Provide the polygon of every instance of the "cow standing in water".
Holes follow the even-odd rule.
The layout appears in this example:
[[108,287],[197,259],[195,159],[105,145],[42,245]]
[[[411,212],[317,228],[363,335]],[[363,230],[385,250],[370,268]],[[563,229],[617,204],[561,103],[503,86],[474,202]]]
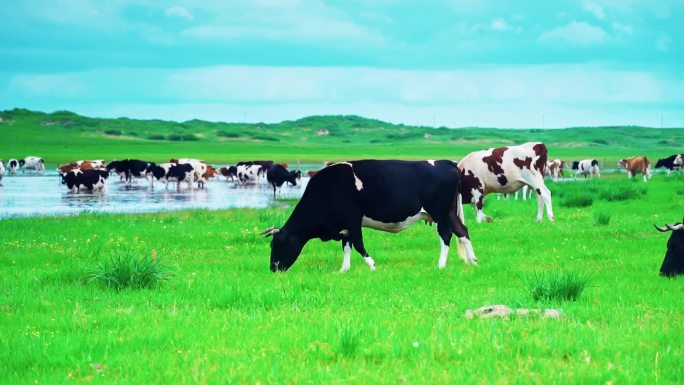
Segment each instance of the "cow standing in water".
[[19,167],[19,161],[16,159],[10,159],[7,163],[7,171],[11,174],[15,174]]
[[2,180],[5,173],[5,168],[3,160],[0,160],[0,186],[4,186],[2,184]]
[[460,174],[455,163],[447,160],[429,161],[362,160],[347,162],[341,162],[323,169],[311,179],[301,199],[282,228],[269,228],[261,234],[272,236],[270,266],[272,271],[287,270],[294,264],[306,243],[316,237],[323,241],[334,240],[341,241],[344,254],[341,272],[347,271],[350,267],[352,247],[360,254],[371,269],[375,269],[375,262],[366,251],[362,236],[362,226],[389,232],[399,232],[421,220],[436,223],[441,245],[438,267],[445,268],[452,233],[458,237],[461,256],[469,264],[477,263],[468,232],[459,215],[462,210],[458,197]]
[[44,172],[45,170],[44,160],[42,158],[34,156],[29,156],[25,158],[20,160],[19,161],[19,167],[23,169],[23,172],[30,170],[40,173]]
[[633,178],[637,173],[642,173],[644,182],[647,182],[651,175],[649,170],[650,162],[648,158],[644,156],[641,157],[633,157],[622,159],[618,162],[618,167],[622,168],[627,170],[629,179]]
[[301,171],[298,170],[294,171],[289,171],[282,165],[278,164],[274,164],[268,169],[267,174],[267,181],[273,188],[274,199],[276,196],[276,190],[280,188],[286,181],[293,186],[297,186],[297,180],[301,178]]
[[483,213],[483,201],[486,194],[493,193],[510,193],[515,192],[527,185],[537,193],[538,206],[537,219],[538,223],[542,220],[544,207],[546,207],[547,216],[550,221],[554,220],[550,190],[545,186],[543,177],[547,159],[547,147],[542,143],[529,142],[521,145],[496,148],[470,153],[457,164],[462,173],[461,194],[464,202],[473,204],[477,212],[477,222],[486,221],[490,223],[493,219]]

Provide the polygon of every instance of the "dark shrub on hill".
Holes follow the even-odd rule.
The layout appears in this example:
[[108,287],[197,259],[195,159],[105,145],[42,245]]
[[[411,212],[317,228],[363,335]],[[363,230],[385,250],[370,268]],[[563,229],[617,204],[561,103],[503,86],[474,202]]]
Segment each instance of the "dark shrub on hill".
[[149,135],[147,138],[150,140],[165,140],[165,137],[163,135],[155,134],[153,135]]
[[218,131],[217,134],[219,137],[230,138],[239,138],[240,136],[239,134],[234,132]]
[[105,134],[114,136],[118,136],[122,135],[122,132],[118,130],[107,130],[106,129]]

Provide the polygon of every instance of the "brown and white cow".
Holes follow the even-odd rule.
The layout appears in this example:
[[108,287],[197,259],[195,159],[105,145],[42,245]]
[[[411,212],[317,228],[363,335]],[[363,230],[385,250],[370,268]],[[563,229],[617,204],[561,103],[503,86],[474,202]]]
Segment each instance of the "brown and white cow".
[[207,181],[210,179],[215,177],[217,173],[217,170],[213,167],[209,165],[207,165],[205,171],[199,176],[197,180],[198,188],[204,188]]
[[559,159],[554,159],[552,160],[548,160],[546,166],[545,175],[549,176],[554,182],[557,182],[561,176],[565,176],[563,171],[565,164],[565,162]]
[[[483,201],[486,194],[493,193],[511,193],[517,191],[526,185],[536,191],[538,203],[537,222],[542,220],[544,206],[546,206],[547,217],[550,221],[554,220],[550,190],[544,184],[544,172],[546,165],[548,152],[546,146],[539,142],[529,142],[522,145],[487,149],[470,153],[457,164],[462,173],[461,196],[464,202],[473,204],[477,210],[477,222],[484,220],[491,222],[492,218],[483,213]],[[459,213],[463,219],[463,214]]]
[[651,175],[649,168],[650,162],[648,158],[644,156],[640,157],[633,157],[622,159],[618,162],[618,167],[625,169],[628,173],[628,178],[632,178],[638,173],[642,173],[644,182],[647,182]]

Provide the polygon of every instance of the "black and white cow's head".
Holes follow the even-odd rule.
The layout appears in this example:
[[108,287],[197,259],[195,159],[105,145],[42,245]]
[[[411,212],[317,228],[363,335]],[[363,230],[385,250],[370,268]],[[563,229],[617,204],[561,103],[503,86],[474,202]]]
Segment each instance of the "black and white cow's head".
[[666,254],[660,269],[660,274],[663,276],[671,277],[684,274],[684,223],[677,223],[663,227],[654,226],[661,232],[672,232],[667,244],[667,249]]
[[267,237],[272,236],[271,246],[270,269],[272,272],[288,270],[297,260],[306,242],[307,241],[288,233],[286,228],[282,229],[271,227],[262,232],[261,234]]

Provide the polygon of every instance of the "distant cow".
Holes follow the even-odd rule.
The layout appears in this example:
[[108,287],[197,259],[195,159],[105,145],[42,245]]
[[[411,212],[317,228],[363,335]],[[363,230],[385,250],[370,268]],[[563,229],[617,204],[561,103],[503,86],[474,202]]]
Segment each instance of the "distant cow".
[[321,171],[322,170],[309,170],[311,171],[307,171],[307,176],[312,177]]
[[237,177],[237,167],[235,166],[229,166],[227,167],[222,167],[218,169],[218,173],[223,176],[228,180],[228,179],[232,180]]
[[146,179],[153,187],[155,178],[152,175],[152,169],[157,165],[154,163],[136,159],[126,159],[122,160],[111,161],[106,167],[108,171],[116,173],[120,176],[127,185],[131,184],[133,178]]
[[537,193],[538,204],[537,221],[542,220],[544,206],[546,206],[547,217],[550,221],[554,220],[550,190],[545,186],[543,177],[547,159],[547,147],[542,143],[529,142],[521,145],[488,149],[470,153],[457,164],[462,173],[461,184],[461,194],[464,202],[473,204],[477,210],[477,222],[484,220],[491,222],[492,218],[483,213],[483,201],[486,194],[493,193],[509,193],[516,192],[526,184]]
[[176,163],[160,163],[162,164],[157,164],[150,167],[149,171],[151,181],[149,182],[153,185],[155,180],[160,183],[164,183],[167,190],[169,182],[168,175],[171,168]]
[[656,226],[657,229],[662,232],[673,231],[667,243],[667,251],[663,262],[660,269],[660,274],[664,276],[670,277],[684,274],[684,223],[676,223],[678,224],[668,225],[661,227]]
[[270,266],[272,271],[287,270],[294,264],[306,243],[311,239],[318,238],[324,241],[334,240],[342,242],[344,257],[340,272],[350,269],[351,250],[352,246],[360,254],[371,269],[375,269],[375,263],[364,247],[362,236],[362,226],[389,232],[399,232],[421,220],[437,223],[437,231],[441,240],[441,249],[438,266],[445,267],[452,233],[457,235],[462,256],[467,263],[476,264],[477,260],[473,251],[467,229],[460,219],[458,211],[462,211],[457,198],[460,180],[460,174],[455,163],[446,160],[428,161],[369,160],[342,162],[324,169],[311,180],[288,220],[282,228],[269,228],[261,234],[272,236]]
[[33,156],[29,156],[25,158],[20,160],[19,161],[19,167],[23,169],[23,172],[30,170],[41,173],[45,170],[44,160],[42,158]]
[[276,189],[281,187],[286,181],[295,187],[297,184],[297,179],[301,178],[301,173],[299,170],[295,171],[288,171],[286,168],[279,164],[274,164],[268,169],[267,174],[267,180],[273,188],[274,196],[275,199],[276,193]]
[[72,170],[77,169],[79,168],[76,162],[72,162],[67,164],[59,165],[57,169],[58,173],[59,173],[60,177],[62,177]]
[[669,174],[674,170],[679,170],[683,167],[684,159],[684,154],[674,154],[667,158],[663,159],[658,159],[658,160],[655,166],[656,169],[662,167],[666,168],[667,175]]
[[62,176],[62,183],[67,185],[68,189],[73,191],[88,190],[92,191],[97,190],[103,190],[106,185],[106,181],[109,175],[109,172],[105,170],[86,170],[74,169]]
[[600,170],[598,161],[594,159],[586,159],[579,161],[573,161],[571,169],[574,171],[575,177],[578,175],[584,175],[585,179],[587,175],[600,177]]
[[83,170],[92,169],[103,169],[107,166],[104,160],[80,160],[76,162],[76,163],[78,167],[79,168]]
[[186,182],[188,186],[188,189],[192,189],[192,183],[195,177],[195,170],[191,164],[187,163],[172,163],[166,175],[167,187],[169,182],[175,181],[176,183],[177,190],[180,190],[180,182]]
[[216,169],[211,166],[207,165],[206,164],[206,168],[203,173],[202,171],[198,171],[198,173],[202,173],[197,177],[198,188],[204,188],[207,181],[212,178],[216,175]]
[[242,183],[257,182],[260,176],[264,173],[263,166],[254,164],[252,165],[237,165],[237,177],[239,182]]
[[[244,166],[262,166],[259,168],[254,170],[258,170],[258,176],[265,176],[266,172],[270,166],[271,167],[274,163],[274,161],[270,160],[255,160],[251,161],[241,161],[236,164],[237,167]],[[287,167],[287,165],[284,166]]]
[[19,167],[19,161],[16,159],[10,159],[7,163],[7,169],[10,174],[15,174]]
[[650,163],[649,159],[644,156],[640,157],[633,157],[622,159],[618,161],[618,167],[625,169],[628,173],[628,178],[632,178],[638,173],[642,173],[644,182],[647,182],[651,174],[649,169]]
[[207,171],[207,166],[204,160],[189,158],[182,158],[178,159],[171,159],[170,162],[177,164],[190,164],[193,169],[193,175],[191,176],[191,180],[197,183],[198,188],[203,188],[206,180],[203,176]]
[[545,175],[548,175],[553,181],[557,182],[561,176],[564,176],[563,168],[564,169],[565,162],[559,159],[554,159],[552,160],[548,160],[547,162]]
[[3,160],[0,160],[0,186],[2,186],[2,180],[4,176],[5,172],[5,168]]

